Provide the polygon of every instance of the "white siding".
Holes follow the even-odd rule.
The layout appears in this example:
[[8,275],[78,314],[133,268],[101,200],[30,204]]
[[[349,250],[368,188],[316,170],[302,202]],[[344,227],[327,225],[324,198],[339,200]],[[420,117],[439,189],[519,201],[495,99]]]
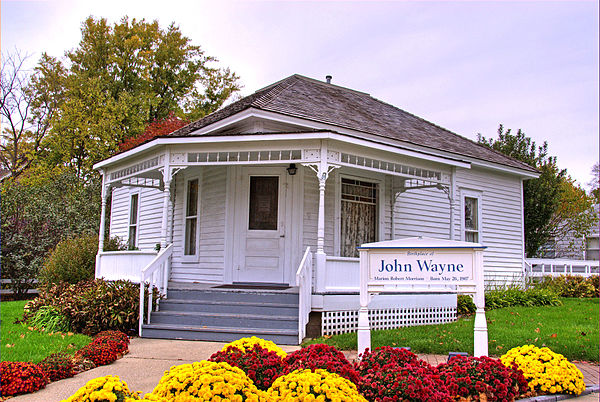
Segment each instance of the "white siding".
[[200,194],[199,251],[199,256],[195,258],[183,257],[184,232],[183,218],[185,201],[184,196],[185,178],[197,176],[201,168],[191,168],[177,175],[176,184],[177,190],[175,212],[174,239],[174,249],[171,280],[183,282],[222,283],[224,273],[225,237],[225,223],[226,187],[227,171],[225,166],[208,166],[202,168]]
[[400,194],[397,199],[394,206],[394,216],[395,238],[422,236],[443,239],[449,239],[450,229],[450,203],[446,193],[441,190],[433,188],[412,190],[408,189]]
[[124,242],[128,242],[130,196],[134,193],[139,193],[138,238],[138,248],[141,250],[153,250],[158,242],[160,243],[162,216],[162,193],[159,189],[128,187],[122,187],[113,189],[112,198],[110,222],[110,237],[118,236]]
[[456,172],[455,209],[455,240],[464,240],[464,235],[461,231],[461,190],[471,190],[481,192],[481,225],[480,242],[487,247],[484,253],[484,261],[486,282],[491,283],[510,282],[522,278],[523,239],[522,230],[522,214],[521,181],[518,177],[475,168],[467,170],[458,168]]

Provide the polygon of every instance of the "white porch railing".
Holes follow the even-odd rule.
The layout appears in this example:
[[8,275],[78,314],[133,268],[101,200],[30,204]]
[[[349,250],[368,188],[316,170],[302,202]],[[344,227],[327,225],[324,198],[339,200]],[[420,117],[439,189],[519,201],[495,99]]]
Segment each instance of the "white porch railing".
[[358,292],[360,283],[360,263],[359,258],[328,256],[326,258],[325,287],[325,291],[341,292],[348,291],[353,291]]
[[299,288],[299,319],[298,323],[299,329],[299,344],[301,343],[306,333],[306,325],[308,324],[309,316],[311,311],[312,283],[312,277],[313,257],[309,247],[307,247],[296,273],[296,284]]
[[582,276],[587,277],[599,274],[599,261],[587,260],[552,259],[551,259],[526,258],[525,261],[525,273],[527,277],[537,277],[550,276],[571,275]]
[[142,336],[142,327],[144,319],[144,296],[145,284],[148,280],[149,285],[147,317],[147,322],[150,323],[150,315],[152,310],[153,292],[154,287],[158,288],[165,297],[167,297],[167,292],[170,264],[170,258],[172,254],[173,247],[172,243],[159,252],[153,260],[145,267],[141,270],[140,281],[140,300],[139,323],[139,328],[138,332],[140,337]]
[[136,283],[140,281],[140,273],[157,255],[157,251],[139,251],[112,251],[108,252],[104,251],[99,253],[96,258],[96,269],[95,274],[96,278],[103,278],[107,280],[118,280],[122,279],[129,280]]

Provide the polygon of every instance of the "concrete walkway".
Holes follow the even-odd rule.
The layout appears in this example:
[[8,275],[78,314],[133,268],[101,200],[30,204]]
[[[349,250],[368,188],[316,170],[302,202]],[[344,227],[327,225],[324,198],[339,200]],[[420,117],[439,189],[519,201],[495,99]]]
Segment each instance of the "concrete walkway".
[[[113,363],[81,373],[71,378],[47,384],[46,388],[35,393],[19,396],[12,399],[16,402],[26,402],[30,401],[49,402],[61,401],[72,395],[89,380],[111,374],[119,376],[121,380],[125,381],[131,390],[142,391],[142,395],[152,391],[165,371],[172,366],[204,360],[223,347],[224,343],[210,342],[180,341],[133,338],[129,347],[130,353]],[[575,363],[583,371],[586,385],[598,385],[599,370],[597,365],[586,363]],[[435,355],[418,355],[423,359],[434,365],[446,360],[447,356]],[[598,393],[571,399],[578,402],[585,402],[598,401]],[[296,346],[281,346],[288,353],[300,348]],[[350,359],[356,358],[356,352],[345,352]]]

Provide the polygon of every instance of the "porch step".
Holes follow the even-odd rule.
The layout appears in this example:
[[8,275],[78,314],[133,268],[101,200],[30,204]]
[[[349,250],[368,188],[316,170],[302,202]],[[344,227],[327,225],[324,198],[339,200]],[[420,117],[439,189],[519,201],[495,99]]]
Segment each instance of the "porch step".
[[152,313],[151,324],[163,324],[178,325],[182,324],[201,327],[211,326],[220,327],[252,328],[263,329],[289,329],[297,331],[298,325],[298,315],[296,310],[296,316],[265,315],[244,313],[244,314],[234,313],[183,312],[167,311],[160,311]]
[[142,337],[155,338],[214,341],[228,342],[248,336],[256,336],[282,344],[298,344],[298,330],[299,296],[296,289],[273,290],[257,289],[244,290],[236,289],[214,289],[206,286],[202,288],[179,287],[175,284],[169,283],[168,298],[159,302],[159,311],[152,312],[149,324],[142,325]]
[[298,317],[298,304],[270,302],[265,301],[261,302],[241,302],[243,301],[234,302],[218,300],[194,300],[170,299],[160,301],[160,311],[190,312],[225,313],[238,313],[241,311],[248,314],[266,314],[272,316],[282,315],[285,316],[293,316]]
[[298,293],[269,291],[215,290],[217,289],[195,290],[173,288],[175,289],[168,288],[168,299],[203,301],[217,301],[244,302],[263,302],[267,300],[271,302],[298,304]]
[[245,337],[256,336],[266,340],[269,340],[281,345],[298,345],[298,330],[281,330],[249,328],[227,327],[213,327],[161,324],[145,324],[143,327],[143,336],[149,338],[210,341],[229,342]]

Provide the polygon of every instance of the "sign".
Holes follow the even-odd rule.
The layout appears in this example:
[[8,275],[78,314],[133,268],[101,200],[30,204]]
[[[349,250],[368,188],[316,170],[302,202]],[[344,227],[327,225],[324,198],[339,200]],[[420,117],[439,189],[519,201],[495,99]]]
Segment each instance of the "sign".
[[360,254],[360,305],[358,321],[358,351],[363,354],[366,348],[370,348],[370,328],[368,316],[368,304],[372,295],[386,292],[440,291],[440,285],[451,286],[462,293],[473,293],[476,307],[474,330],[474,356],[488,355],[487,324],[485,318],[483,255],[484,246],[477,243],[455,241],[418,237],[364,244],[358,247]]
[[463,249],[435,249],[389,249],[381,250],[375,249],[368,253],[369,275],[368,280],[370,284],[378,284],[383,285],[388,284],[451,284],[468,283],[473,284],[473,253],[464,253]]

